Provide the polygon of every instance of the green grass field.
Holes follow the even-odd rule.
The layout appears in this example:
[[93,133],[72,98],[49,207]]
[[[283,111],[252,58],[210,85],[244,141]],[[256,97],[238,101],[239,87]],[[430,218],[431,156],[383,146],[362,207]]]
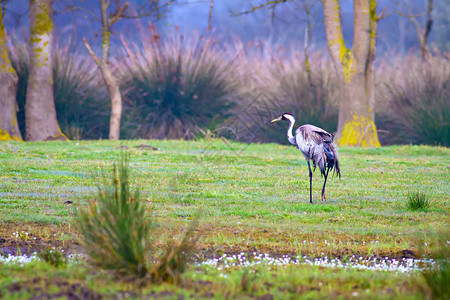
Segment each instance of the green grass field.
[[[307,165],[299,151],[294,147],[271,144],[242,144],[220,140],[180,141],[138,140],[134,141],[83,141],[35,143],[0,143],[0,248],[3,252],[32,251],[54,246],[67,252],[82,252],[77,242],[77,233],[71,225],[73,210],[93,197],[121,152],[130,153],[131,182],[148,202],[159,222],[161,235],[167,236],[178,235],[200,212],[199,229],[202,236],[198,257],[210,258],[225,253],[256,252],[279,256],[284,254],[314,257],[338,257],[344,259],[350,255],[399,258],[403,256],[432,256],[433,247],[448,230],[450,183],[450,152],[449,148],[422,146],[394,146],[370,149],[356,148],[339,148],[342,178],[330,177],[327,186],[327,202],[320,205],[320,193],[323,181],[318,170],[313,175],[313,205],[309,204],[309,182]],[[257,267],[231,267],[225,271],[194,264],[189,267],[182,286],[150,286],[138,292],[133,285],[115,281],[111,274],[91,269],[82,262],[55,269],[40,261],[22,267],[17,265],[0,265],[0,298],[27,298],[44,292],[52,294],[73,292],[88,297],[146,297],[150,295],[169,298],[187,297],[244,298],[260,297],[291,298],[411,298],[421,299],[427,295],[427,289],[419,273],[406,274],[393,272],[328,268],[315,266]],[[407,194],[416,191],[426,192],[432,205],[424,211],[409,211],[406,206]]]

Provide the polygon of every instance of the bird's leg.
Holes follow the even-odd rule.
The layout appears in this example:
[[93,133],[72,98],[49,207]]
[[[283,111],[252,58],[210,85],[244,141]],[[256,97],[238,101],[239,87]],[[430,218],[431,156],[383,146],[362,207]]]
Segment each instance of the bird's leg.
[[308,160],[309,173],[310,183],[310,203],[314,203],[312,201],[312,172],[310,164],[310,161]]
[[321,199],[321,203],[323,203],[324,198],[326,202],[325,191],[325,187],[327,179],[328,173],[330,169],[328,168],[326,173],[325,176],[324,184],[323,186]]

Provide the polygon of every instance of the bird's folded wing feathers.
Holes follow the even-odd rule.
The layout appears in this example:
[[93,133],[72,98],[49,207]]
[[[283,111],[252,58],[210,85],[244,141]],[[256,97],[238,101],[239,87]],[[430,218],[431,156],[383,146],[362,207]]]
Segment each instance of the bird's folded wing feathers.
[[306,140],[308,135],[310,137],[313,139],[315,143],[320,144],[323,142],[328,143],[332,142],[332,135],[326,131],[316,126],[308,124],[306,124],[301,126],[296,130],[296,134],[301,133]]

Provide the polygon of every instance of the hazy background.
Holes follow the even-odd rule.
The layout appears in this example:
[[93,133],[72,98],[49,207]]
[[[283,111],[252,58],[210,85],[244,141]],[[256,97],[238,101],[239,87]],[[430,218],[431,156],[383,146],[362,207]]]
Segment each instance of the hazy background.
[[[150,138],[193,138],[215,135],[247,142],[273,142],[286,143],[285,131],[267,122],[282,112],[292,112],[301,123],[314,124],[334,134],[337,130],[340,85],[327,48],[321,0],[296,0],[280,4],[274,8],[260,9],[250,14],[241,14],[266,1],[215,0],[212,16],[212,30],[207,32],[210,0],[176,0],[159,18],[154,15],[138,19],[121,19],[113,27],[110,63],[119,82],[123,106],[120,137],[125,139]],[[375,75],[375,120],[381,144],[424,144],[449,146],[450,142],[450,6],[446,0],[436,0],[432,16],[434,23],[427,43],[431,56],[427,59],[422,58],[417,31],[410,19],[399,14],[414,15],[422,31],[426,21],[427,0],[379,0],[378,15],[385,9],[383,18],[379,23]],[[98,68],[84,46],[81,38],[85,38],[99,55],[101,43],[98,0],[54,0],[55,36],[53,74],[54,101],[58,119],[62,132],[71,139],[103,139],[108,137],[111,102]],[[17,113],[19,128],[25,137],[25,107],[29,65],[29,0],[8,0],[4,16],[12,64],[18,74]],[[348,48],[352,47],[353,0],[341,0],[341,7],[344,35]],[[310,11],[311,38],[307,60],[303,50],[308,17],[303,6],[305,2],[311,4]],[[142,0],[131,0],[127,14],[132,14],[146,3]],[[152,23],[159,34],[152,35]]]
[[[257,39],[262,39],[288,48],[302,46],[305,36],[306,16],[300,1],[279,4],[275,9],[267,8],[258,10],[253,13],[236,16],[231,16],[250,9],[253,5],[257,5],[263,2],[254,0],[214,0],[212,27],[217,38],[225,43],[238,36],[244,43]],[[387,53],[404,54],[418,49],[419,45],[416,30],[409,19],[394,12],[401,12],[405,14],[420,14],[426,11],[427,0],[380,0],[379,5],[379,13],[384,7],[388,16],[380,22],[377,48],[379,56]],[[146,17],[139,20],[122,20],[113,27],[117,33],[112,39],[113,43],[117,43],[119,34],[125,34],[128,39],[139,38],[139,26],[145,26],[152,21],[161,32],[173,30],[177,25],[182,32],[188,33],[192,31],[206,32],[208,26],[209,0],[185,0],[174,2],[159,20],[154,17]],[[94,45],[98,45],[99,39],[94,38],[100,34],[100,24],[93,17],[99,15],[98,1],[88,0],[56,0],[54,4],[54,13],[56,36],[59,41],[70,41],[73,37],[78,43],[84,36]],[[433,14],[434,22],[429,41],[432,49],[437,48],[444,52],[450,50],[450,6],[448,0],[436,0]],[[5,24],[8,32],[26,38],[29,30],[28,21],[28,0],[9,0],[6,5]],[[311,17],[312,21],[311,48],[317,50],[324,50],[326,43],[322,6],[319,0],[308,0],[312,4]],[[344,34],[348,47],[352,44],[353,0],[342,0],[341,5]],[[140,0],[129,0],[131,11],[146,1]],[[416,19],[423,25],[425,21],[425,16],[420,16]],[[68,9],[75,6],[82,9]]]

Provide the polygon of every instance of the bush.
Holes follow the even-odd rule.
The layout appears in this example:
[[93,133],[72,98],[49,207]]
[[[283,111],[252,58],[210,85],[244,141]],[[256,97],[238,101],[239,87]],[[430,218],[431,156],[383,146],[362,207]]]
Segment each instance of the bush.
[[75,221],[81,235],[81,238],[90,258],[94,264],[105,269],[113,270],[119,277],[130,280],[137,280],[141,283],[150,282],[163,282],[178,283],[181,279],[181,274],[184,270],[188,259],[196,247],[197,238],[193,236],[195,226],[191,226],[180,243],[170,242],[161,254],[157,256],[156,241],[156,235],[154,231],[154,219],[150,213],[145,200],[141,198],[137,189],[133,194],[130,188],[128,161],[127,157],[122,156],[119,162],[114,165],[111,183],[99,188],[97,199],[89,200],[87,206],[78,208]]
[[[247,77],[252,79],[253,83],[247,84],[251,89],[246,88],[247,99],[253,102],[253,107],[245,109],[242,119],[249,121],[249,131],[259,129],[255,140],[262,142],[273,142],[286,143],[286,130],[270,124],[270,120],[286,112],[293,114],[296,118],[298,126],[309,123],[320,127],[328,131],[333,132],[337,129],[338,111],[335,99],[335,93],[337,89],[337,82],[334,75],[334,70],[330,61],[324,59],[319,52],[310,56],[307,63],[302,53],[294,51],[289,57],[283,57],[269,49],[267,45],[263,45],[263,50],[259,55],[251,54],[256,58],[250,59],[250,63],[246,67]],[[246,118],[245,114],[257,112],[264,111],[266,116],[257,120]]]
[[430,207],[431,203],[428,196],[426,192],[419,191],[417,192],[410,192],[407,196],[407,198],[406,205],[409,210],[416,211],[425,211]]
[[426,298],[435,299],[450,299],[450,249],[448,245],[449,237],[449,232],[445,230],[437,233],[432,242],[432,256],[436,263],[432,268],[424,268],[421,273],[426,285],[425,293],[430,295]]
[[409,56],[394,60],[392,64],[381,67],[378,74],[379,86],[378,92],[377,127],[380,131],[380,139],[383,144],[406,143],[439,145],[448,146],[450,142],[450,57],[437,55],[426,61],[414,56]]
[[446,257],[443,260],[439,261],[436,267],[430,270],[426,270],[422,272],[422,274],[428,287],[431,291],[432,299],[450,299],[450,284],[449,286],[450,279],[450,263],[449,261],[450,257],[447,249]]
[[54,249],[47,248],[42,250],[39,254],[39,258],[49,264],[57,268],[62,266],[66,264],[67,262],[67,258],[63,253],[58,250]]
[[121,87],[124,99],[121,135],[130,138],[182,138],[196,133],[198,129],[213,129],[223,122],[228,117],[237,97],[237,86],[239,79],[234,72],[237,67],[237,61],[228,55],[227,51],[220,49],[212,37],[206,37],[194,34],[188,39],[178,32],[173,33],[162,40],[153,30],[151,38],[141,46],[134,44],[133,49],[124,41],[124,48],[128,57],[117,64],[121,79]]
[[[71,50],[69,46],[63,47],[56,47],[54,58],[53,77],[54,75],[54,96],[57,118],[61,129],[66,136],[70,139],[95,139],[108,137],[109,119],[109,107],[110,105],[103,82],[96,72],[91,72],[97,68],[91,61],[90,57],[77,55],[75,51]],[[17,100],[19,108],[18,117],[18,122],[22,135],[25,136],[25,108],[29,68],[29,51],[26,44],[16,40],[11,48],[11,62],[17,73],[19,78]]]

